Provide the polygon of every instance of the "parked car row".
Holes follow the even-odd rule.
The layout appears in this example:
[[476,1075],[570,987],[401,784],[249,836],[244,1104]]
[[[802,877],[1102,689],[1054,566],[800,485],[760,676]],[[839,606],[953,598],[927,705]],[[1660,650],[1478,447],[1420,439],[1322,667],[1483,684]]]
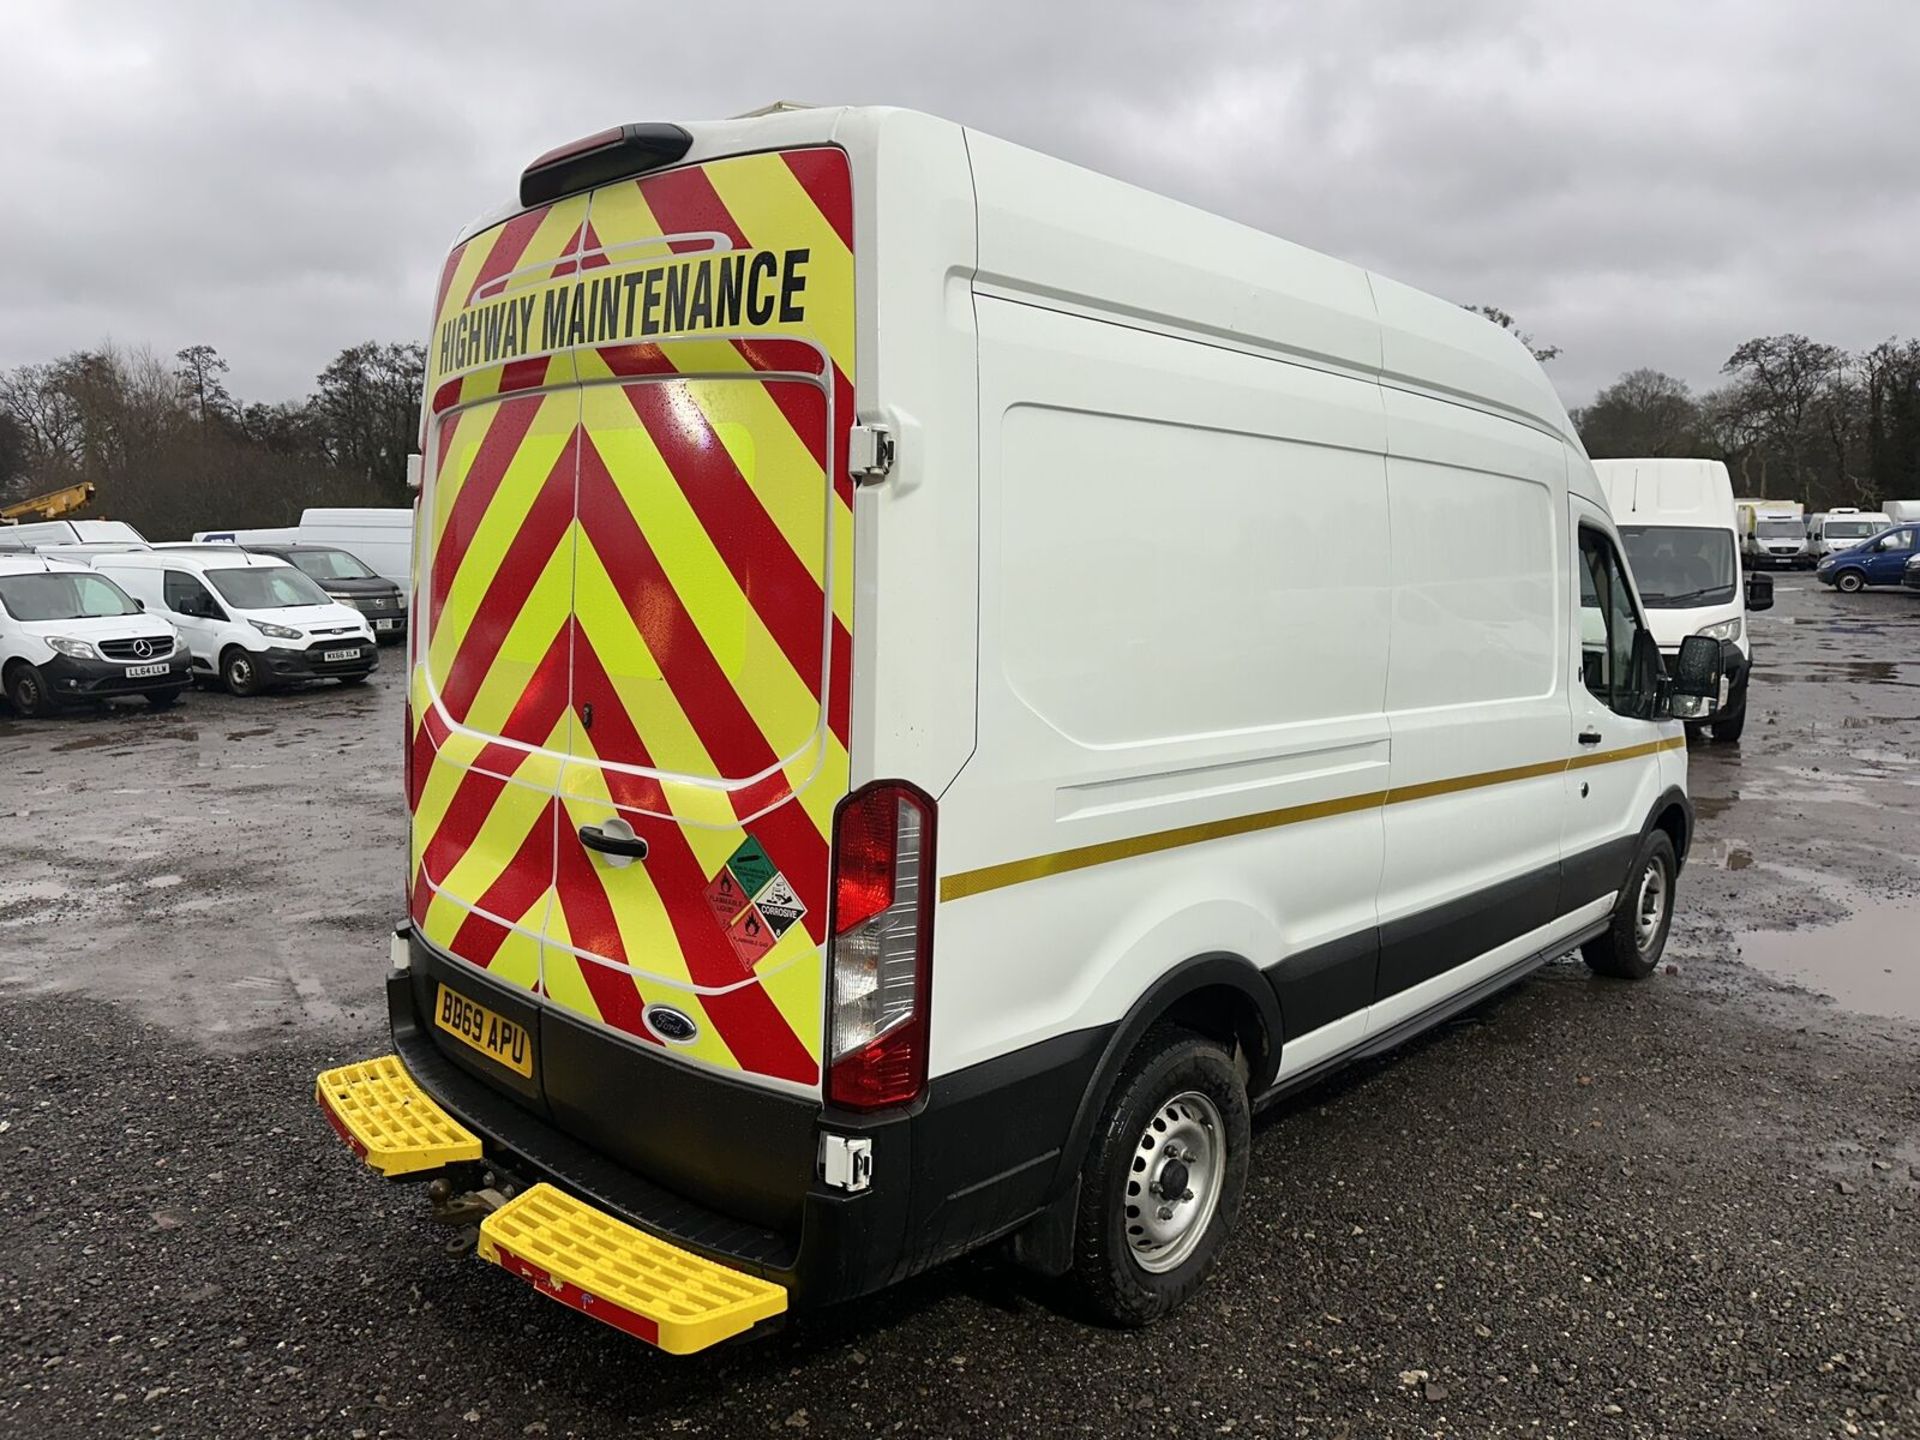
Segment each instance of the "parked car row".
[[[0,553],[0,685],[17,714],[32,717],[75,705],[136,696],[158,709],[173,705],[196,678],[217,682],[235,695],[250,695],[293,682],[332,680],[348,685],[362,683],[377,666],[380,634],[404,632],[404,603],[383,593],[363,596],[361,606],[342,603],[291,560],[230,545],[147,546],[144,542],[93,542],[89,545]],[[376,599],[399,613],[371,619],[365,607]],[[365,576],[334,576],[335,581],[365,584]],[[309,556],[325,568],[338,562]]]

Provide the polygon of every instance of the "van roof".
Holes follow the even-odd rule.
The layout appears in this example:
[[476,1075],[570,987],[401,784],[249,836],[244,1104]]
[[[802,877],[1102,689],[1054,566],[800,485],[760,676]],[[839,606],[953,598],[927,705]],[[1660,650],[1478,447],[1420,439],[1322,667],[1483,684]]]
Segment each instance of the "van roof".
[[1594,460],[1592,466],[1603,487],[1613,519],[1620,525],[1659,523],[1706,528],[1735,528],[1734,500],[1730,475],[1722,461],[1700,458],[1652,457]]
[[148,569],[170,568],[203,571],[219,569],[287,567],[288,562],[276,556],[261,555],[235,546],[210,544],[162,551],[151,550],[115,554],[99,557],[113,567]]
[[[1517,338],[1457,304],[1157,193],[968,129],[964,132],[973,175],[951,177],[977,206],[978,255],[972,257],[976,287],[1033,296],[1102,318],[1302,363],[1372,374],[1391,387],[1434,393],[1524,421],[1578,445],[1577,433],[1539,363]],[[742,153],[836,143],[855,153],[872,153],[884,132],[903,155],[922,150],[933,168],[954,148],[927,146],[929,128],[960,130],[952,122],[888,107],[778,108],[729,120],[678,123],[693,139],[682,166]],[[478,217],[458,238],[461,242],[521,211],[516,202]]]
[[28,554],[0,552],[0,575],[87,572],[92,568],[84,564],[59,558]]

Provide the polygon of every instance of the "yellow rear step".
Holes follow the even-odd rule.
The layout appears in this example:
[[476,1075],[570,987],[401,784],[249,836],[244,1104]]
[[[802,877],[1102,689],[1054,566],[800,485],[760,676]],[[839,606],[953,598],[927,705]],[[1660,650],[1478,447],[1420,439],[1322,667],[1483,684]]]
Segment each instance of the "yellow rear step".
[[755,1323],[786,1311],[788,1294],[782,1286],[735,1271],[665,1243],[543,1182],[528,1189],[481,1221],[478,1254],[533,1284],[539,1292],[676,1355],[695,1352],[745,1331]]
[[455,1162],[480,1160],[482,1152],[481,1140],[446,1112],[416,1084],[396,1056],[387,1056],[322,1072],[316,1080],[316,1099],[343,1140],[371,1166],[389,1177],[434,1170]]

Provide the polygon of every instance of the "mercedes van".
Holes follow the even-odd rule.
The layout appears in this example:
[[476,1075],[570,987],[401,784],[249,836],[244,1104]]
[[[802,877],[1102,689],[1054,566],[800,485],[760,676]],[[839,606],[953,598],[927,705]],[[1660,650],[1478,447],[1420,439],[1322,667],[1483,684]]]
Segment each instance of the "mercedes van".
[[30,718],[71,706],[123,697],[142,697],[156,710],[173,706],[190,682],[188,653],[166,618],[143,613],[143,607],[120,587],[82,563],[29,554],[0,553],[0,687],[17,715]]
[[224,545],[183,545],[177,547],[92,556],[93,568],[116,582],[150,611],[171,621],[191,653],[194,675],[217,680],[232,694],[246,696],[297,681],[334,680],[350,685],[363,682],[379,662],[375,637],[364,615],[330,599],[313,581],[287,562]]
[[[994,1240],[1116,1325],[1149,1323],[1195,1293],[1247,1193],[1253,1108],[1411,1036],[1576,947],[1602,976],[1646,977],[1660,958],[1692,829],[1681,718],[1715,703],[1722,645],[1691,635],[1665,668],[1600,486],[1552,386],[1525,347],[1476,315],[1378,275],[951,123],[895,109],[807,109],[718,123],[622,125],[546,154],[447,257],[430,331],[408,680],[409,901],[386,986],[393,1051],[319,1075],[316,1099],[346,1144],[380,1174],[425,1178],[436,1215],[477,1226],[479,1253],[553,1298],[673,1352],[700,1348],[794,1310],[859,1296]],[[1321,516],[1336,493],[1340,532],[1363,527],[1392,552],[1357,568]]]
[[1723,704],[1705,725],[1715,741],[1737,742],[1745,727],[1752,650],[1746,615],[1773,605],[1773,578],[1760,572],[1744,573],[1731,481],[1723,462],[1703,459],[1659,458],[1592,461],[1619,528],[1653,635],[1665,656],[1675,656],[1687,636],[1701,635],[1720,644],[1727,691]]

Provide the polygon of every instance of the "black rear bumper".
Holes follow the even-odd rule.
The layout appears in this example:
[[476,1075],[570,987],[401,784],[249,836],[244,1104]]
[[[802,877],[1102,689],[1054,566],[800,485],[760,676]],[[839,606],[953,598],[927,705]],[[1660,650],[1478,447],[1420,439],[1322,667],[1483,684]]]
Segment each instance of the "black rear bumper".
[[[431,1097],[483,1138],[488,1159],[526,1180],[544,1179],[671,1243],[785,1286],[795,1308],[811,1308],[865,1294],[1019,1228],[1054,1198],[1063,1144],[1106,1042],[1106,1030],[1081,1031],[935,1080],[915,1106],[872,1116],[831,1110],[814,1100],[767,1091],[704,1072],[541,1006],[409,937],[411,969],[388,980],[389,1014],[397,1056]],[[536,1031],[536,1076],[526,1081],[434,1028],[433,998],[442,982]],[[872,1142],[872,1182],[858,1194],[828,1187],[819,1176],[816,1159],[823,1134]]]

